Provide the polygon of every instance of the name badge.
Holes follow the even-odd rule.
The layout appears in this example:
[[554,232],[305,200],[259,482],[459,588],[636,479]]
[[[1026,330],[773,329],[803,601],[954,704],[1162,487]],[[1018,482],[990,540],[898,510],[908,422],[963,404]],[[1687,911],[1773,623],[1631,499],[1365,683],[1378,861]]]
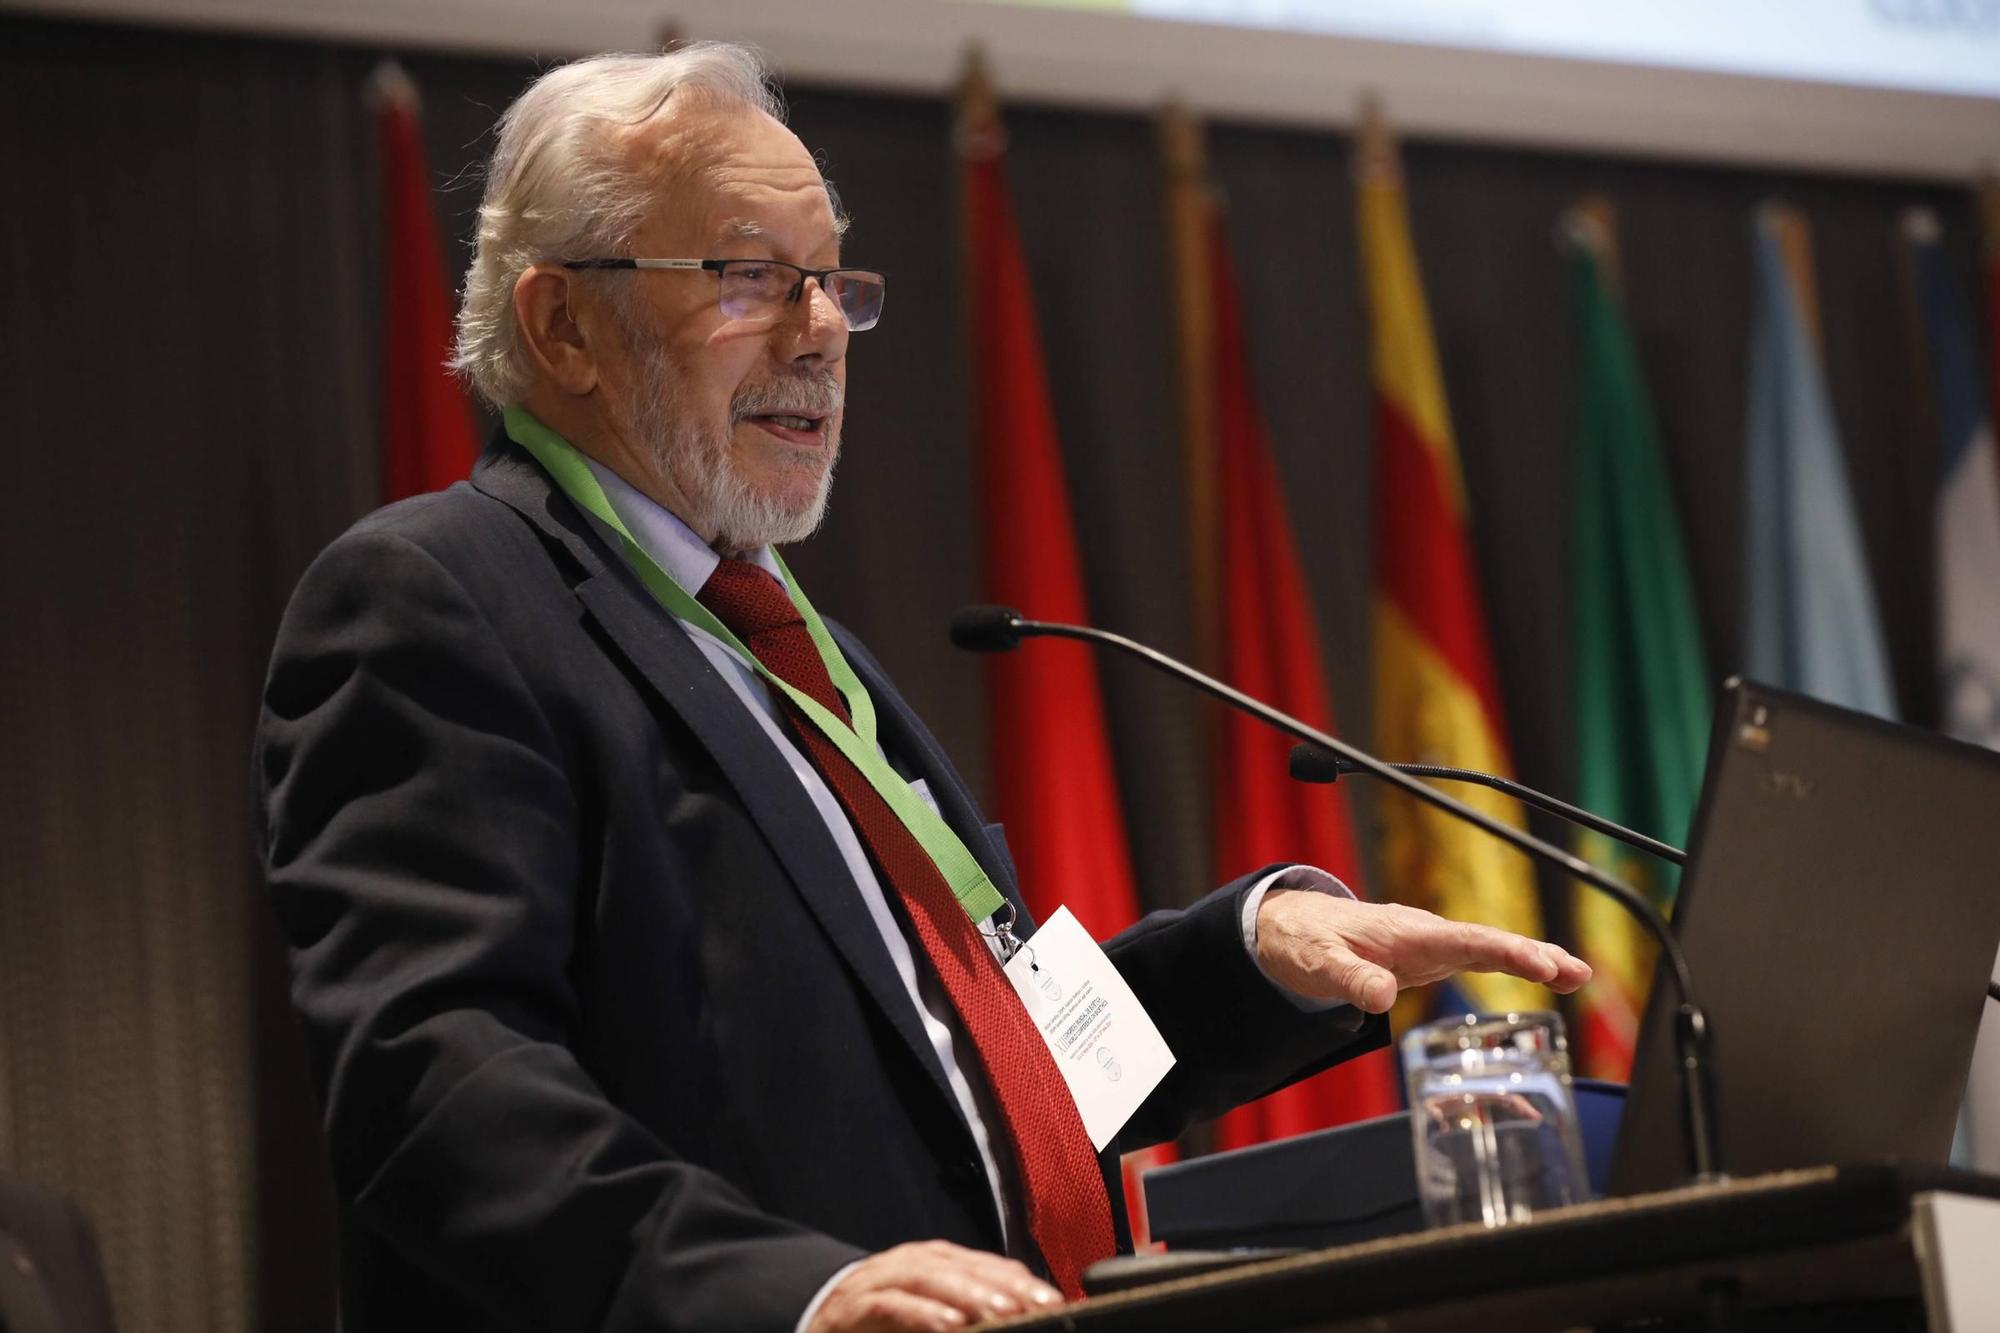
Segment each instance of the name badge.
[[1035,1023],[1067,1085],[1095,1149],[1102,1151],[1174,1065],[1175,1057],[1121,975],[1065,906],[1057,911],[1005,964],[1005,973]]

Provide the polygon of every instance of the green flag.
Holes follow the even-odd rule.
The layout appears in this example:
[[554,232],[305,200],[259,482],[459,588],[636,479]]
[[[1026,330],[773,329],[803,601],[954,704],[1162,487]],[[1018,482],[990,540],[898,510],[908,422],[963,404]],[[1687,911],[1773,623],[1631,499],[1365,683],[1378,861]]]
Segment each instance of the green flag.
[[[1573,663],[1577,749],[1576,800],[1596,813],[1673,843],[1685,840],[1703,770],[1709,713],[1707,678],[1691,584],[1650,404],[1627,331],[1593,248],[1579,239],[1569,257],[1581,359],[1574,513]],[[1639,926],[1615,901],[1578,885],[1572,906],[1579,952],[1595,968],[1596,979],[1578,995],[1584,1072],[1601,1078],[1626,1079],[1653,969],[1654,948]],[[1591,834],[1578,844],[1581,855],[1650,893],[1665,911],[1676,888],[1672,867]]]

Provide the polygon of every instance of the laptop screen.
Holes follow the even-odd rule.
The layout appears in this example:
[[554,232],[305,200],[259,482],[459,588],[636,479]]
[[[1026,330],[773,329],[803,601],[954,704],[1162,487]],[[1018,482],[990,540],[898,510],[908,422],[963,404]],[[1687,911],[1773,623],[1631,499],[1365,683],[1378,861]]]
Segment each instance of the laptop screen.
[[[1759,685],[1732,681],[1721,698],[1673,923],[1713,1030],[1712,1061],[1724,1168],[1732,1175],[1888,1158],[1942,1165],[1948,1153],[2000,935],[2000,754]],[[1680,1092],[1672,1023],[1679,996],[1661,968],[1644,1019],[1611,1175],[1612,1194],[1632,1194],[1686,1183]]]

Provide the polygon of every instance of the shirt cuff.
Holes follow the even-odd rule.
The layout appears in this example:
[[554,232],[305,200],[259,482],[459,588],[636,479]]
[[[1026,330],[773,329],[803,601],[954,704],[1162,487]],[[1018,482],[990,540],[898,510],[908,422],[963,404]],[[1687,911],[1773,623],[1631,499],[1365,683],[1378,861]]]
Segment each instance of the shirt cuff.
[[794,1333],[805,1333],[815,1318],[820,1309],[835,1287],[862,1261],[856,1260],[841,1268],[831,1275],[815,1294],[804,1310],[796,1324]]
[[1303,1012],[1321,1012],[1338,1007],[1343,1001],[1302,996],[1273,978],[1263,967],[1257,951],[1257,914],[1267,893],[1275,889],[1314,891],[1351,899],[1355,896],[1344,883],[1326,871],[1308,865],[1294,865],[1272,872],[1250,888],[1244,899],[1241,917],[1241,930],[1244,946],[1252,961],[1270,984]]

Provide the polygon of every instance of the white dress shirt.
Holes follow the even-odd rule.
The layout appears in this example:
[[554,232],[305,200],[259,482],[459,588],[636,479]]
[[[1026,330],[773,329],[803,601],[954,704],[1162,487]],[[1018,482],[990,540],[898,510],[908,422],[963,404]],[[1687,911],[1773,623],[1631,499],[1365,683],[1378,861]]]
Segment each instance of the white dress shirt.
[[[699,626],[679,620],[703,654],[756,719],[813,802],[854,881],[861,906],[875,926],[916,1011],[974,1141],[994,1199],[1007,1252],[1024,1259],[1031,1251],[1018,1204],[1018,1183],[1006,1138],[988,1129],[1000,1124],[1000,1113],[978,1059],[942,985],[930,968],[916,965],[916,948],[893,911],[858,832],[807,755],[794,742],[771,689],[733,648]],[[607,467],[585,457],[611,507],[636,542],[686,591],[697,595],[721,559],[684,521],[635,489]],[[1314,867],[1294,866],[1266,876],[1246,897],[1241,923],[1245,946],[1255,960],[1257,907],[1271,888],[1306,889],[1352,896],[1336,878]],[[768,546],[744,556],[783,582],[783,574]],[[826,1282],[799,1320],[803,1330],[846,1269]],[[1284,992],[1304,1009],[1331,1006]],[[921,797],[936,807],[924,783],[911,783]]]

